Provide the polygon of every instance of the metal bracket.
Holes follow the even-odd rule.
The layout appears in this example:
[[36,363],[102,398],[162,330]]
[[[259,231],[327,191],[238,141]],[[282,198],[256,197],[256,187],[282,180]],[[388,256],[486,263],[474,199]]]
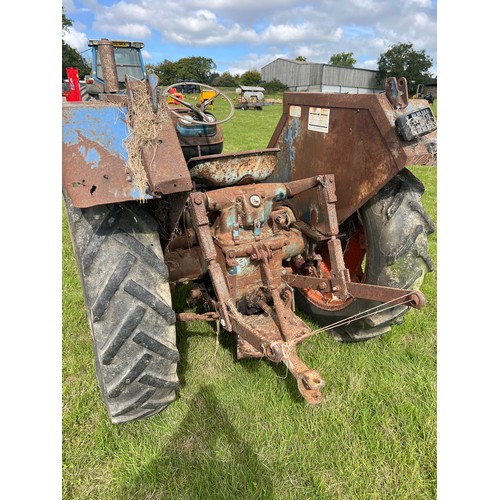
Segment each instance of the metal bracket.
[[205,198],[203,194],[199,192],[194,192],[189,195],[190,204],[189,208],[197,238],[204,258],[207,264],[208,271],[211,279],[218,299],[222,324],[226,330],[232,331],[232,326],[227,309],[227,304],[230,300],[230,294],[228,286],[221,269],[220,265],[216,260],[216,250],[209,227],[209,222],[205,207]]
[[[243,249],[245,254],[258,264],[261,270],[262,288],[267,290],[271,297],[273,307],[266,303],[262,305],[262,314],[245,315],[239,312],[220,263],[210,226],[207,210],[211,209],[216,210],[222,206],[216,203],[218,194],[226,204],[227,191],[211,191],[210,195],[194,192],[189,195],[189,208],[196,236],[217,297],[216,309],[218,314],[209,318],[216,319],[219,315],[222,326],[238,336],[238,357],[264,357],[273,362],[283,362],[296,379],[299,391],[309,404],[318,404],[322,399],[321,390],[326,383],[317,371],[308,368],[299,357],[295,350],[298,343],[313,334],[310,329],[293,311],[289,304],[290,298],[283,300],[281,296],[282,280],[273,271],[271,263],[277,251],[281,257],[282,248],[286,243],[286,238],[278,238],[271,241],[257,241],[232,248],[232,258]],[[290,196],[296,191],[309,189],[317,184],[317,180],[313,178],[308,180],[282,185]],[[182,320],[202,319],[197,315],[186,314],[178,317]],[[280,185],[267,185],[273,193]]]
[[[283,281],[296,288],[319,290],[324,293],[332,293],[340,299],[345,300],[350,298],[365,299],[383,303],[406,304],[411,307],[419,309],[425,305],[425,297],[421,292],[416,291],[351,282],[349,271],[345,266],[341,244],[337,236],[339,232],[335,205],[337,200],[335,189],[335,183],[333,174],[318,178],[318,185],[328,212],[327,225],[323,230],[331,236],[327,244],[331,266],[331,274],[329,278],[321,278],[288,273],[282,275]],[[306,224],[294,225],[299,229]],[[310,226],[313,231],[318,232],[314,226]],[[310,234],[312,230],[308,230],[305,234]],[[319,237],[314,240],[320,241]]]
[[150,95],[152,103],[152,108],[154,113],[157,113],[158,109],[158,102],[157,91],[159,83],[159,77],[154,74],[149,74],[147,78],[147,86],[148,94]]
[[420,309],[425,305],[425,296],[419,291],[388,287],[351,282],[352,281],[345,282],[341,279],[331,278],[330,279],[287,273],[282,276],[283,281],[295,288],[305,288],[317,290],[324,293],[337,293],[340,287],[345,283],[346,289],[348,296],[357,299],[364,299],[384,303],[390,303],[394,305],[405,304],[413,308]]
[[386,79],[385,90],[386,94],[390,102],[395,109],[400,109],[408,107],[408,92],[407,81],[405,77],[402,77],[397,80],[395,77],[390,77]]

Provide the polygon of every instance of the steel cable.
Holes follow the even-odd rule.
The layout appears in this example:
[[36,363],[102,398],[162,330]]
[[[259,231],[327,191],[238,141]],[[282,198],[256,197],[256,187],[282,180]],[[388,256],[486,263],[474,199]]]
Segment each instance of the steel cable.
[[[403,295],[390,301],[384,303],[365,310],[331,324],[320,328],[316,330],[312,331],[310,335],[320,333],[324,331],[336,328],[350,323],[357,320],[365,318],[392,308],[395,305],[390,305],[395,302],[403,299],[412,295],[415,291],[411,291]],[[411,302],[411,300],[407,300],[396,305],[403,305]]]

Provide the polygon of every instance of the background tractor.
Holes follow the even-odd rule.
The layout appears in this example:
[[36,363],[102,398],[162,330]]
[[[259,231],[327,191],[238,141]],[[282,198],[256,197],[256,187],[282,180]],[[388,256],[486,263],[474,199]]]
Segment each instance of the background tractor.
[[426,88],[425,88],[424,84],[418,84],[416,93],[412,96],[412,99],[426,99],[431,105],[434,101],[434,97],[432,93],[430,92],[426,92]]
[[124,41],[112,41],[103,39],[101,40],[89,40],[88,44],[91,49],[92,59],[92,71],[91,75],[85,75],[85,79],[84,100],[93,99],[98,99],[100,93],[115,93],[125,90],[125,80],[126,76],[130,77],[143,82],[146,80],[146,73],[142,56],[141,50],[144,46],[144,42]]
[[[298,392],[312,405],[320,404],[325,383],[319,372],[305,365],[296,352],[297,345],[312,335],[327,331],[340,341],[359,341],[382,335],[411,308],[422,308],[426,300],[418,288],[432,265],[427,253],[427,236],[434,228],[420,201],[425,187],[405,166],[433,163],[436,152],[436,121],[425,100],[409,100],[405,79],[388,78],[384,94],[353,95],[285,92],[282,115],[266,149],[224,154],[221,126],[235,114],[232,101],[216,89],[194,82],[186,83],[214,93],[206,102],[194,104],[181,99],[172,107],[158,86],[154,74],[140,79],[125,73],[122,87],[117,76],[116,42],[103,40],[96,43],[96,61],[100,61],[103,88],[96,101],[63,102],[63,194],[91,330],[97,378],[110,418],[115,424],[155,415],[174,400],[178,386],[175,323],[201,319],[215,322],[235,337],[238,358],[253,357],[284,364],[296,379]],[[170,292],[176,283],[192,283],[187,303],[198,308],[196,313],[174,312]],[[229,113],[221,119],[207,111],[216,99],[226,99]],[[311,316],[322,327],[313,330],[296,314],[296,307]],[[106,74],[115,82],[108,86]]]

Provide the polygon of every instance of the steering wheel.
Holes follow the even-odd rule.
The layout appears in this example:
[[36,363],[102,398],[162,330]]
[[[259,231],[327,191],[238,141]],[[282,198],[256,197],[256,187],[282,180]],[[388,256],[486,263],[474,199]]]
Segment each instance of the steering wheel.
[[[184,106],[193,112],[199,119],[194,118],[188,114],[179,112],[169,105],[167,100],[167,109],[185,123],[206,125],[207,124],[214,125],[223,123],[229,120],[234,115],[235,111],[234,104],[226,95],[214,88],[208,85],[195,82],[181,82],[168,86],[164,91],[167,97],[171,97],[175,102]],[[206,100],[202,103],[192,104],[187,101],[180,99],[169,91],[179,85],[194,85],[200,87],[200,94],[203,89],[207,89],[214,92],[214,96]],[[215,119],[213,115],[209,113],[206,113],[206,109],[211,105],[218,96],[222,96],[230,105],[230,111],[227,116],[220,120]]]

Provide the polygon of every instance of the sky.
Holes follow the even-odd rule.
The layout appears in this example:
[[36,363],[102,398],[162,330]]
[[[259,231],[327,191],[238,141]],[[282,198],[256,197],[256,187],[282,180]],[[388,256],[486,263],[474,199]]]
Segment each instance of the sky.
[[430,70],[437,78],[437,11],[436,0],[319,0],[310,2],[284,0],[63,0],[66,16],[74,23],[68,34],[62,38],[81,53],[88,49],[88,39],[110,38],[145,42],[143,54],[146,63],[157,64],[165,60],[174,61],[184,57],[199,56],[213,59],[218,73],[228,71],[235,76],[253,68],[260,71],[262,67],[278,58],[294,59],[302,55],[309,62],[327,63],[332,55],[343,52],[352,52],[359,68],[378,69],[377,59],[393,44],[411,42],[415,50],[424,50],[434,63]]

